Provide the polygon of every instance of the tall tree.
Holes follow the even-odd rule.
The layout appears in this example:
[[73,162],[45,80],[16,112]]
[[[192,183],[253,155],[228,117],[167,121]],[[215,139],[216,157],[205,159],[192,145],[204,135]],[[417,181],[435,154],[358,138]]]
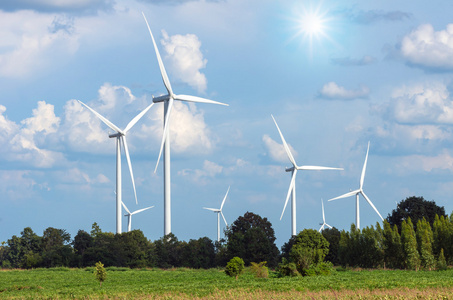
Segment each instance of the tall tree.
[[398,232],[398,228],[395,224],[392,229],[389,223],[385,219],[384,221],[383,243],[384,253],[384,258],[385,266],[391,268],[403,268],[403,262],[404,260],[402,247],[401,242],[401,238]]
[[405,268],[413,270],[418,270],[420,267],[420,257],[419,253],[417,249],[417,242],[415,233],[412,222],[410,216],[407,221],[403,220],[401,227],[401,239],[404,256]]
[[252,262],[258,262],[267,261],[270,268],[276,267],[278,263],[279,251],[275,243],[275,234],[271,223],[265,218],[251,212],[247,212],[234,221],[226,232],[227,241],[227,248],[228,256],[232,258],[236,256],[241,257],[248,266]]
[[403,220],[406,220],[410,217],[414,227],[420,219],[425,218],[432,227],[436,215],[447,217],[446,216],[444,207],[437,206],[434,201],[428,201],[421,197],[412,196],[407,198],[396,205],[398,206],[393,210],[391,214],[388,215],[387,220],[393,228],[393,225],[397,225],[399,230],[401,231],[401,224]]
[[432,251],[433,237],[433,233],[431,227],[424,217],[423,219],[418,221],[416,234],[418,249],[420,255],[421,261],[421,266],[426,269],[431,270],[435,268],[436,262]]
[[340,231],[337,228],[333,227],[332,229],[328,228],[325,229],[321,232],[324,237],[329,243],[329,251],[325,259],[326,261],[330,261],[331,262],[335,265],[339,265],[340,263],[338,255],[339,248],[339,244],[341,235]]
[[305,275],[311,265],[315,265],[319,263],[323,262],[325,257],[329,251],[329,245],[328,241],[324,238],[322,234],[316,230],[312,229],[305,229],[295,236],[295,240],[290,252],[290,256],[291,260],[295,263],[298,270],[300,274]]
[[73,248],[69,245],[70,239],[70,234],[63,229],[58,229],[51,227],[50,227],[45,230],[44,231],[42,239],[43,247],[43,262],[44,266],[48,267],[63,266],[69,266],[73,258]]

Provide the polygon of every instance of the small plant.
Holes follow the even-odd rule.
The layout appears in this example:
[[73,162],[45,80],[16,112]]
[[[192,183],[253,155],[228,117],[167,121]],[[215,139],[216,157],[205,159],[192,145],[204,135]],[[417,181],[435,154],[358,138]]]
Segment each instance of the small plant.
[[282,258],[282,263],[280,263],[277,270],[278,270],[279,274],[281,277],[288,276],[294,277],[299,275],[299,273],[297,270],[296,264],[292,262],[289,262],[286,258]]
[[251,265],[250,269],[252,273],[254,273],[257,278],[268,278],[269,276],[269,271],[267,265],[266,267],[267,262],[266,261],[262,261],[264,262],[256,263],[252,262]]
[[103,264],[100,262],[99,262],[95,264],[95,269],[94,274],[96,278],[100,283],[100,286],[102,286],[102,282],[105,281],[106,277],[106,271]]
[[226,268],[225,267],[225,272],[228,276],[232,277],[236,277],[236,281],[238,278],[238,277],[242,272],[244,268],[244,260],[238,257],[234,257],[228,262]]

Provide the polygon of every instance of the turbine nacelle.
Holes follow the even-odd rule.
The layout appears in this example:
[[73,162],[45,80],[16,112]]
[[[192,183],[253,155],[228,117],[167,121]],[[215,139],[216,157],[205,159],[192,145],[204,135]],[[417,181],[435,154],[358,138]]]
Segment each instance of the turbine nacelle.
[[170,95],[166,94],[168,95],[163,95],[156,97],[153,96],[153,103],[157,103],[166,101],[170,99]]
[[285,172],[293,172],[295,169],[294,165],[293,167],[288,167],[290,168],[286,167],[285,169]]
[[120,137],[124,135],[123,133],[117,132],[118,133],[110,134],[109,133],[109,138],[116,138]]

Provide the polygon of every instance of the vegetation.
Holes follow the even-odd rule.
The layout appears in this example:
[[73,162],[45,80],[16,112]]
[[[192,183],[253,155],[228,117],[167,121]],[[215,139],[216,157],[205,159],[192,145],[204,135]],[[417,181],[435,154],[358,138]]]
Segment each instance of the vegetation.
[[263,262],[257,263],[253,262],[251,263],[250,270],[257,278],[268,278],[269,276],[269,271],[267,265],[266,267],[267,262],[265,261]]
[[95,266],[95,269],[94,274],[96,278],[100,283],[100,287],[102,287],[102,284],[105,280],[107,276],[107,274],[103,264],[101,262],[97,262]]
[[241,258],[237,257],[234,257],[228,262],[226,267],[225,270],[225,274],[231,277],[235,277],[237,281],[239,275],[243,272],[244,266],[244,262]]

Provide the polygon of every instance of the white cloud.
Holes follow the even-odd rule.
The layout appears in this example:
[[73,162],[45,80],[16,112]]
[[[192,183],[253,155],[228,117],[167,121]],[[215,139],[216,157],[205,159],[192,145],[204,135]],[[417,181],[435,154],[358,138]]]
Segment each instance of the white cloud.
[[[58,20],[59,24],[66,22],[63,26],[56,26],[55,16],[43,14],[38,14],[31,11],[22,11],[19,13],[7,13],[0,11],[0,36],[4,37],[0,40],[0,76],[12,78],[21,78],[26,77],[44,69],[49,65],[54,65],[61,64],[68,60],[68,57],[76,52],[79,46],[77,35],[71,34],[69,28],[72,26],[70,21],[66,20]],[[60,59],[64,57],[64,61]]]
[[397,168],[405,172],[410,173],[422,170],[426,172],[431,172],[434,170],[444,170],[453,171],[453,158],[447,150],[443,150],[439,155],[435,156],[413,155],[402,158]]
[[349,99],[364,98],[368,96],[369,92],[370,92],[368,87],[364,86],[362,86],[358,89],[352,90],[348,90],[343,87],[340,86],[334,82],[329,82],[324,85],[320,91],[320,96],[324,98],[331,99]]
[[192,87],[197,89],[200,92],[205,92],[207,87],[207,80],[204,74],[199,71],[206,67],[207,61],[203,56],[200,49],[201,47],[201,43],[196,35],[192,34],[169,36],[166,31],[162,31],[163,37],[161,41],[162,45],[163,45],[170,63],[169,67],[173,70],[173,74],[180,80],[188,84]]
[[205,160],[203,164],[203,168],[201,169],[189,170],[191,169],[185,169],[181,171],[177,171],[179,176],[187,177],[192,181],[200,185],[205,185],[208,183],[209,179],[215,177],[216,175],[221,173],[223,169],[223,167],[213,162],[206,160]]
[[[267,150],[270,156],[273,160],[278,162],[287,163],[288,161],[288,157],[286,152],[283,146],[283,144],[280,144],[273,140],[269,135],[265,134],[266,135],[263,135],[262,139]],[[295,157],[297,156],[297,152],[293,149],[291,145],[287,144],[293,156]]]
[[401,44],[401,53],[407,60],[411,64],[422,67],[438,69],[453,69],[453,24],[448,24],[445,30],[435,31],[431,24],[423,24],[402,39]]

